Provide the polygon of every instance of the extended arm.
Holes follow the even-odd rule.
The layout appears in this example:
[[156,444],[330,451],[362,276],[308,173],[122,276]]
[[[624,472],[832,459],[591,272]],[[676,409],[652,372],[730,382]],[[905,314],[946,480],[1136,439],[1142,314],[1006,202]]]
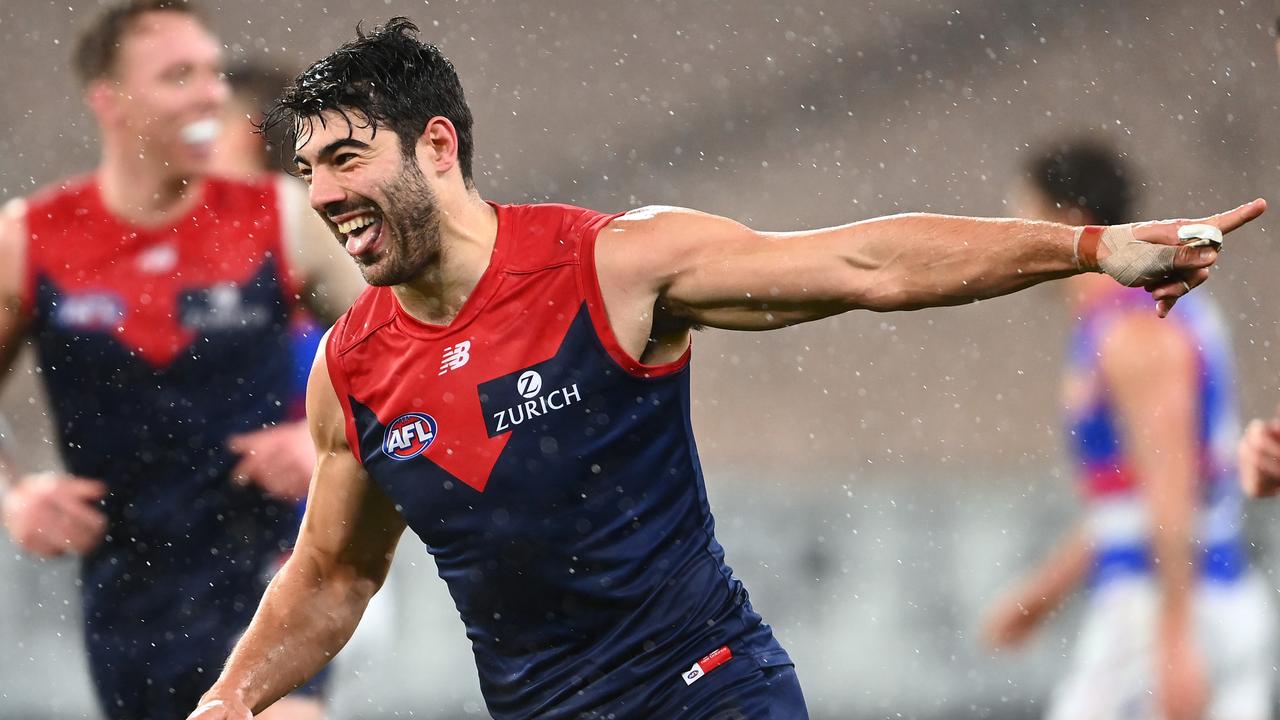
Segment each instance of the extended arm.
[[1192,340],[1180,330],[1149,317],[1130,317],[1116,323],[1107,333],[1101,347],[1101,366],[1120,420],[1121,433],[1139,479],[1148,510],[1153,559],[1160,592],[1156,650],[1159,692],[1168,718],[1194,718],[1202,701],[1203,673],[1194,639],[1193,596],[1198,574],[1195,537],[1198,508],[1198,483],[1201,461],[1197,419],[1199,410],[1198,365]]
[[[958,304],[1010,293],[1044,281],[1075,274],[1090,265],[1077,260],[1078,228],[1045,222],[920,214],[896,215],[821,230],[781,233],[758,232],[725,218],[674,208],[647,208],[619,217],[602,232],[597,260],[601,281],[612,305],[626,313],[643,306],[647,296],[659,313],[682,319],[687,324],[751,330],[769,329],[859,309],[886,311]],[[1121,276],[1118,260],[1123,260],[1126,280],[1151,290],[1163,315],[1177,298],[1205,279],[1218,254],[1210,249],[1177,248],[1177,228],[1193,221],[1179,220],[1121,226],[1107,238],[1122,237],[1120,246],[1105,240],[1096,252],[1100,266]],[[1259,200],[1202,221],[1228,232],[1262,213],[1266,204]],[[1131,270],[1146,263],[1147,274],[1135,278]]]
[[386,579],[394,550],[406,524],[389,498],[374,484],[353,455],[346,440],[343,415],[329,377],[323,349],[319,352],[309,381],[307,403],[308,420],[318,457],[303,523],[295,551],[271,583],[248,630],[236,646],[216,683],[205,695],[192,720],[247,720],[318,672],[349,640],[370,599]]

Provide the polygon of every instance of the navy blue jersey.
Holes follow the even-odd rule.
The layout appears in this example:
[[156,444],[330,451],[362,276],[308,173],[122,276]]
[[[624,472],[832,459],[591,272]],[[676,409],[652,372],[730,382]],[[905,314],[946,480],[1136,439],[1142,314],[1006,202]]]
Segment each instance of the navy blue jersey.
[[334,328],[326,352],[332,381],[346,415],[349,444],[376,483],[391,497],[434,558],[471,638],[487,706],[495,718],[652,718],[688,704],[706,687],[700,677],[729,667],[790,665],[790,660],[749,602],[747,592],[728,567],[714,531],[690,422],[688,355],[661,367],[639,364],[622,350],[609,327],[593,263],[595,235],[614,217],[564,205],[498,206],[498,234],[490,265],[455,320],[447,328],[425,325],[402,311],[389,288],[369,288]]
[[171,226],[147,228],[127,224],[106,211],[93,178],[83,178],[35,195],[28,204],[28,276],[25,299],[41,373],[50,397],[60,453],[70,472],[107,483],[108,538],[83,562],[83,582],[91,657],[96,662],[132,647],[160,647],[175,655],[219,660],[252,613],[281,548],[289,546],[296,531],[296,509],[229,481],[229,471],[238,458],[224,447],[229,436],[284,419],[293,377],[287,313],[295,291],[286,277],[274,182],[245,183],[211,179],[201,184],[201,200],[189,215]]

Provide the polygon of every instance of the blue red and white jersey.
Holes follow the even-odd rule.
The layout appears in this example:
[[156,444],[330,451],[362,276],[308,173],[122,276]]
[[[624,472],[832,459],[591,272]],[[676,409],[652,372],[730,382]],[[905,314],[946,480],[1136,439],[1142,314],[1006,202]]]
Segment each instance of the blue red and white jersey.
[[85,562],[89,617],[153,617],[182,611],[180,605],[190,604],[189,618],[217,618],[211,604],[238,602],[246,587],[262,585],[255,577],[270,550],[289,544],[296,529],[296,510],[229,481],[229,471],[238,459],[224,447],[229,436],[284,419],[293,373],[288,310],[297,294],[287,270],[274,180],[257,183],[210,179],[201,184],[201,198],[188,217],[162,227],[137,227],[115,217],[104,205],[94,178],[86,176],[43,191],[28,200],[26,215],[29,236],[24,299],[41,373],[49,394],[61,454],[69,472],[105,481],[110,489],[104,505],[111,525],[105,544]]
[[497,718],[650,718],[665,694],[690,690],[680,676],[725,645],[733,663],[790,664],[789,658],[749,603],[746,591],[726,565],[714,530],[691,428],[688,355],[666,365],[642,365],[622,350],[610,328],[594,268],[595,235],[615,216],[567,206],[549,205],[495,205],[499,227],[490,265],[453,322],[445,327],[424,324],[403,311],[389,288],[369,288],[332,330],[326,349],[331,378],[346,415],[349,444],[375,482],[387,493],[434,557],[468,631],[489,710]]
[[[1135,313],[1153,313],[1149,295],[1142,290],[1118,289],[1087,305],[1074,328],[1064,389],[1070,443],[1088,509],[1088,525],[1097,549],[1094,572],[1094,582],[1151,572],[1149,517],[1143,493],[1100,362],[1100,347],[1116,322]],[[1234,449],[1240,432],[1230,338],[1216,305],[1197,293],[1182,298],[1164,322],[1182,332],[1197,355],[1197,466],[1200,490],[1198,544],[1204,551],[1199,565],[1204,578],[1232,582],[1248,568],[1241,537],[1242,511]]]

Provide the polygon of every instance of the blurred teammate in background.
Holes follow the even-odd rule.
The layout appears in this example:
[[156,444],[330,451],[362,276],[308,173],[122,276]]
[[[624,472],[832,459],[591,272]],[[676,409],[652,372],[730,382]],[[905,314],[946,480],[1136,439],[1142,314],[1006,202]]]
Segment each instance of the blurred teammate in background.
[[[1176,720],[1259,720],[1270,717],[1272,692],[1272,615],[1265,588],[1249,567],[1242,531],[1241,502],[1234,451],[1239,426],[1231,346],[1223,320],[1213,302],[1201,293],[1184,299],[1173,314],[1162,320],[1151,315],[1148,296],[1095,275],[1081,275],[1063,284],[1076,319],[1064,381],[1067,430],[1075,471],[1086,501],[1086,513],[1079,524],[1027,579],[998,603],[988,621],[985,638],[995,647],[1017,646],[1080,586],[1089,585],[1088,608],[1072,664],[1046,712],[1050,720],[1103,720],[1129,718]],[[1133,182],[1113,149],[1085,141],[1054,147],[1033,161],[1016,200],[1023,217],[1079,225],[1112,225],[1129,221]]]
[[[327,335],[308,386],[308,419],[319,452],[315,480],[295,553],[272,582],[256,617],[193,718],[246,720],[322,668],[346,642],[387,573],[399,536],[410,525],[433,555],[471,638],[489,713],[500,720],[610,718],[617,720],[802,719],[808,716],[793,664],[726,565],[715,535],[689,421],[689,339],[695,326],[762,331],[859,309],[886,311],[965,303],[1090,270],[1152,289],[1160,314],[1207,277],[1217,251],[1176,246],[1179,221],[1084,229],[1059,224],[915,214],[797,233],[759,233],[727,219],[687,210],[653,207],[612,215],[564,205],[500,205],[482,200],[472,177],[472,117],[453,66],[399,17],[314,64],[286,93],[274,118],[298,129],[295,160],[310,184],[311,202],[371,285]],[[1259,200],[1207,220],[1229,231],[1259,215],[1266,205]]]
[[[207,171],[227,96],[218,43],[195,11],[183,1],[139,1],[114,4],[97,16],[78,42],[75,65],[102,138],[99,168],[6,205],[0,225],[0,360],[6,370],[21,345],[30,338],[48,391],[66,472],[9,477],[3,508],[4,523],[16,543],[40,557],[79,553],[88,664],[103,714],[123,720],[179,718],[208,686],[229,646],[243,630],[280,555],[296,533],[296,503],[304,496],[315,456],[302,423],[284,423],[292,365],[288,318],[299,299],[322,318],[335,318],[359,289],[358,277],[331,252],[331,239],[306,209],[303,190],[269,177],[247,181],[212,178]],[[313,687],[307,687],[275,708],[271,717],[299,720],[323,714]]]

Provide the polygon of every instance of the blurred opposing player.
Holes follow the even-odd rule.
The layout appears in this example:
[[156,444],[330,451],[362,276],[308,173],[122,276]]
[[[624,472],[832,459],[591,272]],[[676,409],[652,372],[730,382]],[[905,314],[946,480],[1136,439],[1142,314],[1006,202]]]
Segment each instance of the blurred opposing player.
[[[290,544],[297,525],[295,503],[304,495],[315,456],[302,423],[283,424],[292,364],[287,326],[290,309],[300,298],[323,317],[335,317],[358,290],[358,277],[332,253],[328,235],[305,208],[305,193],[271,178],[244,183],[205,176],[227,89],[221,73],[219,44],[186,2],[140,1],[113,5],[96,18],[78,43],[76,62],[85,96],[101,131],[102,157],[96,171],[7,204],[0,226],[0,357],[6,369],[20,345],[30,338],[48,391],[67,472],[14,477],[3,504],[4,523],[17,544],[39,556],[82,553],[81,583],[89,666],[102,711],[110,718],[179,718],[208,686],[226,651],[246,624],[282,549]],[[312,687],[273,708],[274,718],[316,718],[322,713]]]
[[[500,720],[606,718],[625,720],[739,718],[800,720],[808,716],[793,665],[725,563],[709,511],[689,419],[689,345],[696,325],[761,331],[857,309],[889,310],[962,303],[1088,270],[1105,269],[1132,285],[1150,285],[1162,312],[1206,277],[1217,251],[1174,247],[1178,222],[1117,226],[1096,232],[1050,223],[908,214],[797,234],[759,233],[724,218],[669,207],[608,214],[562,205],[503,205],[484,202],[472,179],[472,117],[453,66],[399,17],[316,63],[289,88],[275,117],[297,128],[296,158],[316,208],[372,285],[330,332],[308,384],[308,414],[319,460],[298,545],[194,718],[245,720],[321,668],[344,645],[385,576],[398,539],[407,524],[426,543],[468,629],[489,713]],[[1230,231],[1263,212],[1256,201],[1208,220]]]
[[[1075,321],[1064,386],[1068,437],[1088,510],[1080,523],[1027,579],[997,605],[987,625],[987,639],[995,646],[1016,646],[1088,578],[1088,610],[1071,667],[1046,713],[1053,720],[1102,720],[1123,718],[1244,720],[1270,718],[1273,619],[1262,583],[1250,570],[1241,532],[1241,505],[1234,454],[1238,425],[1232,353],[1224,322],[1210,299],[1197,293],[1164,321],[1150,316],[1148,295],[1084,274],[1065,283]],[[1026,217],[1075,224],[1115,224],[1127,221],[1132,183],[1113,150],[1084,141],[1055,148],[1034,161],[1018,202]]]

